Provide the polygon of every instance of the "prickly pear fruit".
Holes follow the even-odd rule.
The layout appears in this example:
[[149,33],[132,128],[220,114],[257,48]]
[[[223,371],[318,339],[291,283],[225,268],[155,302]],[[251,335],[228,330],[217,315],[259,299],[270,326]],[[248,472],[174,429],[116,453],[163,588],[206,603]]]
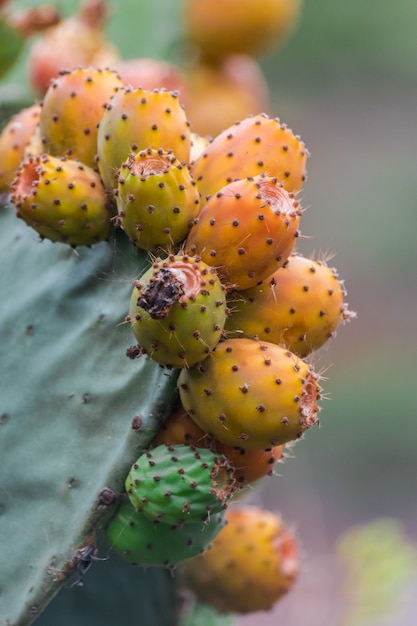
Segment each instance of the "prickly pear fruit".
[[325,262],[316,261],[297,255],[292,255],[286,264],[265,280],[252,288],[230,296],[230,304],[233,308],[233,313],[225,324],[231,336],[255,338],[283,345],[296,354],[303,357],[318,349],[330,338],[334,336],[337,328],[343,321],[350,319],[356,315],[349,310],[344,300],[346,293],[343,282],[339,281],[336,269],[328,267]]
[[118,186],[116,199],[118,211],[118,222],[130,239],[137,247],[157,253],[167,249],[173,251],[178,243],[185,239],[200,208],[200,194],[187,166],[178,160],[173,153],[162,150],[149,149],[136,153],[131,153],[118,172]]
[[201,135],[214,137],[237,120],[242,119],[251,114],[262,112],[267,113],[270,108],[268,86],[264,75],[259,64],[250,55],[229,55],[217,66],[199,63],[189,67],[185,73],[185,86],[181,97],[183,101],[193,130]]
[[224,512],[208,515],[196,522],[177,525],[155,522],[135,511],[128,499],[124,499],[115,515],[106,528],[106,535],[111,548],[132,564],[146,566],[158,566],[172,569],[180,562],[196,556],[208,548],[215,537],[225,525]]
[[184,79],[182,70],[174,64],[169,62],[151,58],[132,58],[130,59],[122,60],[115,64],[114,68],[119,75],[124,85],[133,89],[140,88],[148,90],[159,89],[163,88],[172,91],[181,91],[184,87]]
[[125,88],[118,91],[107,106],[99,125],[97,142],[98,166],[103,180],[108,190],[117,188],[116,172],[126,160],[130,152],[138,152],[149,148],[157,150],[161,148],[167,151],[171,150],[179,161],[188,163],[190,154],[190,132],[189,123],[177,93],[164,90],[150,90]]
[[7,192],[11,183],[24,156],[25,150],[30,142],[32,137],[39,122],[41,107],[38,103],[23,109],[14,115],[2,130],[0,134],[0,192]]
[[223,131],[212,140],[207,148],[191,166],[191,170],[203,197],[214,194],[225,185],[236,179],[263,174],[276,178],[288,192],[296,192],[300,190],[306,178],[306,165],[308,154],[304,142],[276,118],[271,118],[265,114],[258,114],[237,122]]
[[22,163],[11,186],[10,200],[17,210],[17,216],[38,232],[42,238],[47,238],[54,242],[66,243],[72,246],[91,245],[108,237],[111,229],[111,214],[106,193],[99,176],[94,170],[77,161],[45,155],[30,158]]
[[272,475],[275,464],[283,458],[284,445],[275,446],[267,450],[245,450],[239,447],[234,447],[223,444],[202,430],[184,410],[180,403],[168,417],[150,444],[154,446],[164,444],[169,445],[186,444],[198,447],[206,447],[218,454],[222,454],[233,469],[233,476],[237,489],[254,482],[267,475]]
[[152,520],[174,525],[205,520],[209,515],[221,512],[226,508],[228,498],[233,494],[234,486],[230,469],[225,458],[205,448],[197,448],[180,444],[172,446],[160,445],[150,451],[144,452],[132,467],[126,479],[126,490],[130,501],[137,511],[142,513]]
[[242,0],[186,0],[183,9],[183,19],[186,36],[197,46],[203,59],[216,63],[229,54],[236,53],[243,53],[255,55],[279,43],[293,28],[299,15],[301,6],[301,0]]
[[85,0],[79,4],[77,13],[65,19],[49,30],[33,44],[29,52],[28,63],[29,80],[32,88],[38,96],[43,96],[48,89],[51,79],[56,78],[61,70],[71,70],[78,67],[112,67],[119,59],[119,53],[115,46],[108,40],[104,32],[104,26],[108,17],[108,6],[105,0]]
[[275,344],[243,338],[220,342],[209,358],[189,370],[183,369],[180,374],[178,384],[182,405],[196,423],[204,430],[223,443],[248,449],[265,449],[300,438],[307,429],[317,423],[318,408],[317,403],[320,393],[318,378],[311,366],[286,349]]
[[95,159],[97,151],[97,128],[104,111],[105,106],[111,98],[123,84],[115,71],[108,69],[101,69],[89,67],[60,72],[57,78],[52,79],[43,99],[40,120],[40,130],[44,143],[44,151],[56,156],[67,156],[73,159],[77,159],[91,167],[96,167]]
[[131,298],[129,317],[133,332],[140,346],[140,352],[145,353],[160,364],[175,368],[190,367],[205,358],[220,340],[224,326],[227,313],[225,305],[226,300],[225,293],[215,270],[198,259],[184,255],[170,255],[167,259],[155,261],[139,280],[135,281]]
[[215,266],[222,280],[226,286],[240,290],[254,285],[268,276],[286,261],[293,249],[298,236],[301,213],[298,202],[273,178],[258,176],[231,182],[209,198],[202,208],[191,229],[185,244],[186,250],[191,254],[199,255],[206,264]]
[[199,600],[214,606],[217,610],[227,613],[245,613],[270,610],[293,586],[299,574],[300,564],[298,544],[294,535],[285,524],[279,515],[260,508],[247,506],[240,509],[229,509],[226,513],[227,524],[213,541],[210,549],[181,565],[180,572],[184,586],[192,590]]

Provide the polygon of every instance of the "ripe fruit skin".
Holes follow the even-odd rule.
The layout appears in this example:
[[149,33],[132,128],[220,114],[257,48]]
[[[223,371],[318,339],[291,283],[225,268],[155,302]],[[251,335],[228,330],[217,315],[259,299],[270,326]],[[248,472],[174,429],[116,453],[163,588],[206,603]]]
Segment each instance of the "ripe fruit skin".
[[176,245],[185,239],[197,214],[200,207],[200,194],[187,166],[179,161],[171,152],[149,149],[138,153],[131,153],[118,172],[117,204],[119,220],[119,224],[137,247],[157,253],[166,250],[174,251]]
[[148,149],[172,151],[179,161],[189,163],[191,138],[189,124],[177,93],[164,90],[148,91],[140,88],[136,89],[125,88],[118,91],[107,106],[99,125],[97,141],[98,165],[100,173],[106,187],[111,190],[117,188],[117,181],[115,175],[130,153]]
[[111,548],[122,556],[133,565],[154,566],[173,568],[180,562],[198,555],[209,546],[214,538],[225,525],[224,512],[213,514],[197,522],[178,525],[154,522],[144,515],[136,512],[127,498],[122,500],[122,502],[115,515],[106,528],[106,535]]
[[43,154],[37,157],[30,158],[22,163],[11,186],[10,198],[17,210],[17,215],[42,236],[54,242],[66,243],[72,246],[90,245],[108,238],[111,230],[111,219],[112,215],[105,190],[97,172],[77,161]]
[[338,326],[344,321],[352,318],[355,314],[348,310],[344,300],[346,294],[343,284],[338,278],[336,270],[327,266],[324,262],[315,261],[298,255],[291,255],[286,264],[261,283],[249,289],[230,296],[230,306],[234,309],[225,326],[232,336],[255,338],[286,346],[291,351],[303,358],[321,347],[329,338],[333,337]]
[[301,215],[298,202],[273,178],[260,176],[233,181],[210,197],[202,208],[187,238],[185,245],[190,254],[197,254],[208,264],[216,267],[220,277],[227,287],[239,290],[248,288],[268,276],[287,260],[293,249],[299,233],[298,229]]
[[169,445],[186,444],[201,447],[206,447],[216,453],[224,456],[233,470],[233,478],[238,489],[256,481],[267,475],[272,475],[275,464],[282,459],[284,447],[283,445],[273,447],[268,450],[245,450],[239,447],[228,446],[219,442],[201,429],[179,404],[168,417],[151,443],[152,447],[163,444]]
[[217,344],[221,337],[227,313],[225,292],[215,271],[200,260],[186,255],[172,255],[164,260],[156,260],[153,265],[134,285],[131,298],[129,314],[132,330],[142,351],[162,365],[176,368],[189,367],[203,360]]
[[241,0],[186,0],[183,11],[185,30],[187,36],[198,48],[202,57],[214,63],[231,53],[244,53],[255,55],[281,42],[284,37],[292,30],[297,20],[301,6],[301,0]]
[[183,407],[202,430],[207,432],[223,443],[248,449],[264,449],[298,439],[310,427],[317,423],[317,401],[320,396],[320,387],[312,367],[283,347],[270,343],[243,338],[239,339],[228,339],[218,344],[215,350],[204,362],[188,370],[183,369],[177,382]]
[[78,67],[94,67],[103,68],[113,66],[119,59],[119,53],[116,47],[109,41],[104,33],[103,27],[107,19],[107,3],[103,0],[84,0],[78,8],[77,13],[63,20],[54,27],[45,32],[32,46],[29,53],[28,64],[29,80],[32,88],[39,97],[43,96],[47,90],[52,79],[58,76],[60,71],[74,69]]
[[59,76],[52,80],[43,100],[40,121],[40,129],[44,142],[45,147],[44,151],[56,156],[67,156],[73,159],[77,159],[91,167],[96,167],[95,158],[97,151],[97,126],[103,114],[105,106],[111,98],[123,84],[121,80],[115,72],[109,69],[85,68],[78,68],[71,71],[60,72]]
[[133,58],[122,60],[115,64],[114,67],[126,87],[130,87],[134,89],[139,88],[150,90],[163,88],[172,91],[181,91],[184,87],[184,79],[182,70],[172,63],[158,59],[146,58]]
[[187,68],[185,75],[185,85],[182,97],[192,129],[200,135],[214,137],[237,120],[244,119],[249,115],[261,112],[267,113],[270,109],[269,98],[269,89],[264,75],[259,64],[251,56],[234,54],[227,57],[217,66],[201,63],[197,63]]
[[293,534],[285,525],[279,515],[256,507],[246,507],[239,509],[228,509],[226,516],[227,523],[214,540],[209,550],[181,565],[181,573],[183,584],[194,592],[198,600],[211,605],[221,612],[243,614],[258,611],[268,611],[293,587],[299,572],[299,554],[297,542]]
[[7,192],[16,174],[16,172],[24,156],[25,151],[39,122],[41,107],[38,103],[17,112],[4,127],[0,134],[0,192]]
[[308,153],[304,143],[286,126],[277,119],[264,114],[258,114],[237,122],[223,131],[212,140],[205,151],[191,165],[192,174],[198,185],[203,198],[215,193],[225,185],[238,178],[249,177],[264,174],[276,178],[288,192],[299,192],[306,178],[306,165]]
[[142,454],[130,470],[125,482],[127,494],[136,511],[142,513],[152,520],[174,525],[200,522],[212,514],[220,513],[227,505],[227,501],[233,491],[234,485],[231,475],[231,469],[223,457],[203,448],[196,448],[181,444],[172,446],[161,445]]

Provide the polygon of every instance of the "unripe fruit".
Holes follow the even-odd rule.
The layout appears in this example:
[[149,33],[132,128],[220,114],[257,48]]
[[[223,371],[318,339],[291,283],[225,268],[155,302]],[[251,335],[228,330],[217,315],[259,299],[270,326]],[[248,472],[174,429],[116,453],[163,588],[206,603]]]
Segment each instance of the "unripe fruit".
[[40,130],[45,146],[44,151],[56,156],[67,156],[81,161],[91,167],[96,167],[95,159],[97,151],[97,128],[109,100],[124,84],[115,72],[109,69],[99,69],[89,67],[60,72],[59,76],[52,80],[43,100],[40,121]]
[[187,238],[185,248],[191,254],[199,255],[204,262],[215,267],[224,284],[229,288],[244,289],[254,285],[268,276],[287,260],[293,249],[298,236],[301,213],[298,202],[273,178],[260,176],[253,178],[246,178],[232,182],[210,197],[202,208]]
[[334,336],[337,328],[343,321],[350,319],[356,315],[347,309],[344,299],[346,294],[343,284],[338,278],[336,270],[327,266],[324,262],[318,262],[298,255],[294,255],[289,258],[287,263],[258,285],[230,296],[230,305],[233,309],[233,313],[227,321],[226,327],[232,336],[255,338],[283,345],[296,354],[303,357],[318,349],[330,338]]
[[317,401],[320,396],[320,389],[316,375],[311,366],[283,347],[270,343],[243,338],[239,339],[229,339],[219,344],[209,358],[193,368],[181,371],[178,381],[178,386],[183,407],[202,429],[223,443],[248,449],[264,449],[300,438],[307,429],[317,423],[318,406]]
[[169,250],[174,251],[177,245],[185,239],[197,214],[200,207],[200,194],[187,166],[179,161],[172,152],[148,149],[137,153],[131,153],[118,172],[118,187],[116,197],[118,212],[118,223],[137,247],[156,253]]
[[174,525],[200,522],[209,516],[223,511],[227,505],[227,501],[234,491],[234,483],[231,477],[231,470],[224,457],[215,454],[208,449],[179,445],[172,446],[160,445],[150,451],[144,452],[132,467],[126,479],[126,491],[131,503],[137,511],[142,513],[152,520]]
[[188,164],[190,153],[190,131],[189,124],[177,93],[164,90],[148,91],[140,88],[136,89],[125,88],[118,91],[107,106],[99,125],[97,143],[98,165],[102,178],[106,187],[111,190],[117,187],[117,180],[115,175],[130,153],[149,149],[171,151],[180,161]]
[[185,0],[183,14],[186,35],[198,48],[202,57],[212,62],[218,62],[227,55],[233,53],[243,53],[255,55],[280,43],[294,27],[300,12],[301,0],[232,0]]
[[200,260],[186,255],[172,255],[164,260],[156,260],[151,268],[135,283],[131,298],[129,316],[133,332],[140,346],[140,350],[162,365],[176,368],[189,367],[204,359],[217,344],[221,337],[227,313],[225,292],[215,271]]
[[24,157],[24,154],[38,125],[41,109],[40,104],[35,104],[16,113],[4,127],[0,134],[0,192],[7,192],[16,174],[18,168]]
[[194,592],[198,600],[211,605],[221,612],[228,613],[246,613],[269,610],[293,587],[300,569],[298,544],[293,534],[286,526],[279,515],[259,508],[246,506],[240,509],[229,509],[226,513],[227,524],[215,538],[209,550],[185,563],[181,567],[182,583]]
[[276,178],[288,192],[296,192],[300,190],[306,177],[306,166],[308,151],[299,137],[277,119],[271,118],[264,114],[258,114],[237,122],[223,131],[212,140],[205,151],[191,165],[192,174],[198,185],[203,198],[213,194],[227,184],[238,178],[255,176],[262,174]]
[[198,555],[208,548],[214,538],[225,525],[224,512],[207,516],[197,522],[178,525],[155,522],[140,513],[136,512],[128,500],[124,499],[116,513],[108,525],[105,532],[111,548],[133,565],[152,566],[158,566],[172,569],[180,562]]
[[66,243],[72,246],[91,245],[108,238],[111,231],[111,210],[108,203],[107,195],[97,172],[77,161],[44,155],[30,158],[22,163],[11,186],[10,198],[17,210],[17,216],[38,232],[42,238],[47,238],[54,242]]

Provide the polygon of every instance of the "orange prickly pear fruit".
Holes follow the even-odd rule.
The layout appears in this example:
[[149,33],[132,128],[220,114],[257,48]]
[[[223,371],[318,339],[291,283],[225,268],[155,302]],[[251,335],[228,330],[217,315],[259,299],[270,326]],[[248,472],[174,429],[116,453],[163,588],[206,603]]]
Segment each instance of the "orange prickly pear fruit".
[[220,342],[210,356],[197,366],[181,371],[178,381],[178,385],[181,401],[184,408],[201,429],[211,434],[222,443],[247,449],[264,449],[299,439],[306,430],[317,423],[318,407],[317,402],[320,397],[318,377],[311,366],[288,350],[275,344],[243,338]]
[[201,448],[205,447],[209,448],[214,452],[224,456],[233,470],[233,476],[237,489],[254,482],[267,475],[272,475],[274,466],[277,462],[283,458],[284,445],[275,446],[265,450],[245,450],[237,446],[233,447],[223,444],[202,430],[190,416],[186,413],[181,404],[177,404],[152,441],[152,446],[164,444],[169,445],[186,444]]
[[100,69],[89,67],[60,72],[59,77],[52,79],[43,100],[40,121],[40,130],[44,143],[44,151],[55,156],[66,156],[70,158],[79,160],[90,167],[96,167],[95,159],[97,151],[97,128],[109,99],[124,85],[115,71],[108,69]]
[[99,170],[106,187],[111,190],[117,187],[117,171],[126,160],[131,152],[137,152],[148,149],[171,151],[182,162],[189,163],[191,140],[191,133],[186,115],[177,93],[164,90],[152,90],[124,88],[118,91],[107,106],[99,125],[97,142],[98,164]]
[[234,54],[227,57],[217,66],[201,63],[197,63],[187,68],[185,75],[185,85],[182,97],[192,129],[200,135],[214,137],[237,120],[243,119],[251,114],[267,113],[270,108],[269,99],[269,91],[266,79],[257,61],[247,55]]
[[119,59],[119,53],[115,46],[108,40],[104,32],[104,26],[108,17],[108,5],[105,0],[84,0],[79,6],[75,14],[63,20],[49,30],[33,44],[29,52],[28,65],[29,81],[35,93],[39,96],[43,96],[48,89],[51,79],[56,78],[61,70],[71,70],[78,67],[112,67]]
[[184,586],[193,591],[198,600],[211,605],[221,612],[243,614],[252,612],[269,610],[293,587],[299,574],[300,562],[298,543],[294,535],[285,524],[280,516],[269,511],[256,507],[247,506],[240,509],[229,508],[226,512],[226,525],[213,541],[210,549],[184,563],[181,567],[180,574]]
[[39,122],[41,107],[38,103],[23,109],[14,115],[2,130],[0,134],[0,193],[7,192],[19,166],[24,157],[25,151],[30,142]]
[[10,200],[17,210],[17,216],[38,232],[42,238],[47,238],[54,242],[66,243],[72,246],[91,245],[108,238],[111,231],[111,213],[106,192],[96,171],[77,161],[43,154],[37,157],[31,157],[22,163],[11,186]]
[[268,276],[287,260],[293,249],[299,233],[298,229],[301,216],[299,205],[292,194],[287,192],[274,178],[259,176],[233,181],[211,196],[203,206],[192,227],[186,241],[185,246],[189,253],[198,255],[208,264],[216,267],[219,275],[226,286],[240,290],[254,285]]
[[[128,319],[139,345],[139,354],[144,353],[162,365],[175,368],[189,367],[205,359],[221,338],[227,313],[225,292],[215,271],[199,259],[185,255],[171,255],[166,259],[157,259],[139,280],[135,281],[131,297]],[[132,356],[138,356],[134,350],[129,349],[128,354]]]
[[252,55],[256,55],[280,43],[294,27],[300,14],[301,0],[237,0],[186,0],[183,9],[183,18],[186,35],[190,41],[196,45],[202,58],[215,64],[230,53],[244,53]]
[[118,222],[135,246],[158,253],[162,250],[174,250],[180,242],[185,239],[200,208],[200,194],[187,166],[179,161],[173,153],[162,150],[149,149],[136,153],[131,153],[121,167],[117,175],[118,183],[116,198],[118,213]]
[[344,300],[346,293],[343,282],[338,279],[337,271],[322,262],[312,260],[299,255],[292,255],[284,266],[280,268],[265,280],[253,287],[230,296],[230,304],[233,308],[233,315],[229,316],[226,325],[232,336],[255,338],[283,345],[296,354],[303,357],[318,349],[330,338],[334,336],[337,328],[343,321],[351,319],[356,314],[348,310]]
[[172,91],[181,91],[184,87],[184,79],[182,70],[172,63],[152,58],[133,58],[122,60],[113,65],[119,75],[124,85],[133,89],[140,88],[148,90],[159,89],[163,88]]
[[304,142],[276,118],[271,118],[265,114],[258,114],[237,122],[223,131],[212,140],[202,154],[191,165],[191,170],[203,197],[214,194],[225,185],[236,179],[263,174],[274,177],[290,192],[296,192],[300,190],[306,178],[306,165],[308,154]]

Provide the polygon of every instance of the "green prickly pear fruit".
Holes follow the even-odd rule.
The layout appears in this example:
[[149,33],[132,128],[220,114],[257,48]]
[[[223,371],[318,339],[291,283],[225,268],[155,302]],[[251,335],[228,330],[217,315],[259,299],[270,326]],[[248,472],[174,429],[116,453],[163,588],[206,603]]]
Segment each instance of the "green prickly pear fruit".
[[107,69],[90,68],[78,68],[71,71],[61,71],[58,77],[52,79],[43,99],[40,120],[40,129],[44,144],[44,151],[55,156],[66,156],[70,158],[79,160],[90,167],[96,167],[97,140],[98,124],[102,117],[106,105],[119,88],[123,88],[123,83],[115,71]]
[[184,109],[181,104],[177,92],[171,92],[161,89],[152,91],[141,89],[124,88],[118,91],[107,106],[99,125],[97,142],[98,166],[103,180],[106,187],[111,190],[117,188],[117,181],[115,175],[123,163],[127,160],[129,153],[142,151],[148,148],[156,150],[161,149],[173,152],[180,162],[189,163],[191,135],[188,121]]
[[297,539],[278,515],[258,507],[246,506],[240,509],[229,509],[226,513],[227,524],[219,533],[213,541],[210,549],[181,565],[180,572],[183,585],[192,591],[200,601],[211,605],[221,612],[242,614],[269,610],[295,585],[300,569],[300,559]]
[[38,103],[23,109],[16,113],[4,127],[0,134],[0,193],[7,192],[15,176],[20,164],[24,157],[25,152],[39,123],[41,107]]
[[43,154],[37,157],[30,158],[22,163],[11,186],[10,200],[17,210],[17,216],[38,232],[42,238],[47,238],[54,242],[66,243],[72,246],[91,245],[108,238],[111,231],[111,211],[108,205],[107,195],[97,172],[78,161]]
[[185,255],[170,255],[167,259],[155,261],[140,279],[134,282],[128,319],[140,348],[140,353],[145,353],[159,364],[175,368],[189,367],[203,360],[220,340],[227,315],[225,292],[215,270],[196,258]]
[[216,267],[220,277],[226,286],[239,290],[248,288],[268,276],[287,260],[293,249],[299,233],[298,229],[301,215],[299,205],[292,194],[288,192],[273,178],[258,176],[231,182],[209,198],[201,210],[188,236],[185,246],[189,253],[199,255],[203,261]]
[[310,427],[317,423],[318,408],[317,403],[320,393],[318,378],[311,366],[283,347],[271,343],[242,338],[234,338],[220,342],[209,358],[189,370],[183,369],[180,374],[178,384],[182,405],[196,423],[204,430],[223,443],[247,449],[264,449],[298,439]]
[[220,442],[201,429],[179,404],[167,418],[150,444],[154,446],[163,444],[167,445],[186,444],[198,447],[206,447],[218,454],[222,454],[233,469],[233,476],[237,488],[241,488],[262,478],[267,475],[272,475],[275,464],[283,458],[284,446],[278,445],[266,450],[260,449],[246,450],[237,446],[232,447]]
[[118,222],[134,244],[138,247],[154,253],[169,250],[173,251],[176,245],[185,239],[200,208],[200,195],[187,166],[179,161],[172,152],[149,149],[136,153],[131,153],[118,172],[118,187],[116,197],[118,212]]
[[166,567],[172,569],[179,563],[198,555],[208,548],[215,537],[225,525],[224,512],[213,514],[193,523],[187,523],[183,525],[169,524],[151,521],[148,517],[135,511],[128,499],[124,499],[115,515],[106,528],[106,537],[112,549],[133,565]]
[[296,192],[300,190],[306,178],[306,165],[308,154],[304,142],[276,118],[271,118],[265,114],[258,114],[237,122],[223,131],[212,140],[205,151],[191,165],[191,170],[203,197],[211,195],[235,179],[263,174],[276,178],[288,192]]
[[234,491],[234,482],[231,476],[231,469],[225,458],[205,448],[196,448],[180,444],[172,446],[161,445],[149,451],[143,453],[132,467],[126,479],[126,490],[131,503],[138,512],[142,513],[152,520],[174,525],[200,522],[209,516],[223,511],[227,505],[227,501]]
[[320,348],[327,340],[335,335],[336,330],[341,323],[354,317],[355,313],[349,311],[344,300],[346,293],[343,283],[339,280],[336,269],[328,267],[324,262],[315,261],[298,255],[292,255],[287,263],[264,281],[249,289],[230,296],[230,304],[233,308],[233,313],[226,322],[226,327],[231,336],[255,338],[283,345],[296,354],[303,357]]

